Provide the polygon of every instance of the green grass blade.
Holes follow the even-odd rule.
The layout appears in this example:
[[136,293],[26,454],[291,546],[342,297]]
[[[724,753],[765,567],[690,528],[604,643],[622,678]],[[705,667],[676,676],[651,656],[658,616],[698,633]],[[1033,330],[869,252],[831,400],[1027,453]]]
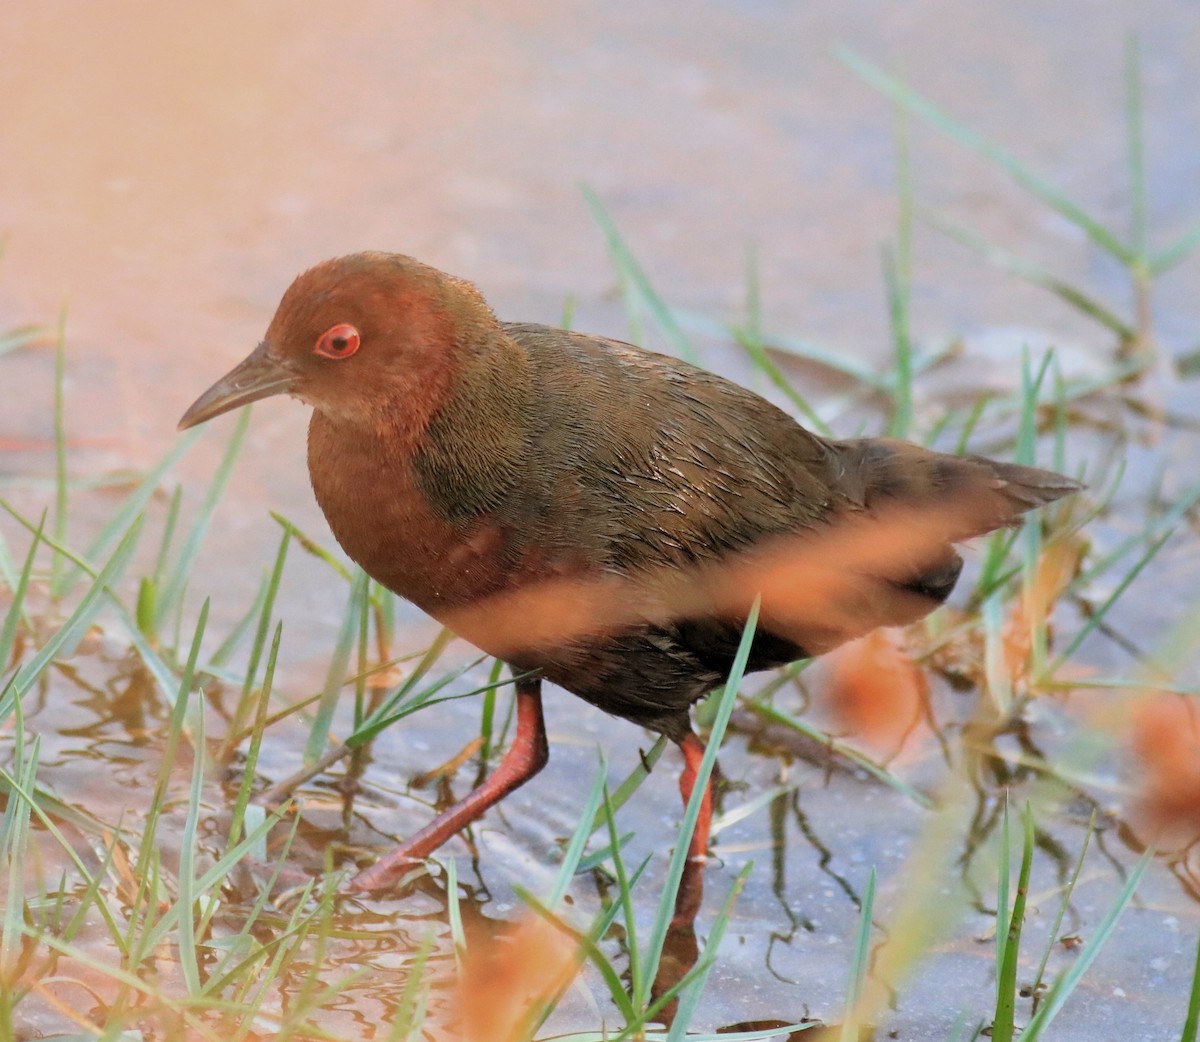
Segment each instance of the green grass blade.
[[163,526],[160,543],[151,577],[156,585],[161,585],[166,571],[171,547],[180,515],[183,491],[181,484],[176,484],[171,496]]
[[850,970],[850,982],[847,992],[840,1034],[840,1042],[859,1042],[860,1034],[858,1019],[858,1006],[863,993],[867,970],[869,966],[870,940],[876,884],[876,871],[873,866],[870,871],[862,899],[858,926]]
[[[195,750],[187,810],[180,838],[179,863],[176,894],[179,909],[176,931],[180,973],[190,995],[198,994],[202,988],[199,973],[200,959],[197,949],[196,922],[197,906],[202,895],[195,885],[195,852],[200,839],[197,834],[202,805],[205,755],[204,755],[203,712],[194,715],[195,722],[192,743]],[[196,664],[194,655],[188,666],[193,670]]]
[[[239,735],[245,725],[262,655],[267,642],[275,603],[290,542],[290,532],[285,528],[273,568],[267,577],[251,611],[243,621],[248,625],[255,613],[259,619],[248,660],[240,698],[227,731],[230,736]],[[233,653],[232,642],[242,629],[240,623],[213,655],[206,670],[223,663],[226,655]],[[265,694],[261,702],[265,708]]]
[[1055,1018],[1079,982],[1090,967],[1113,931],[1119,918],[1131,900],[1153,857],[1154,851],[1148,848],[1136,865],[1109,911],[1078,954],[1075,961],[1068,970],[1054,981],[1042,1005],[1021,1034],[1021,1042],[1037,1042]]
[[127,635],[145,667],[155,679],[164,695],[169,697],[174,690],[178,681],[178,675],[155,649],[146,636],[139,628],[136,621],[120,601],[114,591],[106,586],[106,590],[111,602],[111,608],[125,629]]
[[[487,763],[491,758],[493,750],[497,697],[494,689],[485,694],[482,703],[480,717],[480,735],[482,742],[480,749],[481,762]],[[499,686],[504,665],[501,660],[495,659],[489,678],[489,683]]]
[[[348,737],[345,744],[352,747],[362,744],[396,721],[427,705],[486,692],[511,682],[499,680],[497,671],[493,670],[493,681],[473,691],[436,700],[432,696],[477,666],[483,657],[467,663],[442,676],[430,686],[419,691],[413,691],[455,636],[452,632],[443,628],[427,650],[421,653],[419,662],[406,679],[383,698],[377,707],[362,719]],[[366,676],[416,656],[406,656],[374,667],[361,675]],[[347,679],[359,680],[358,676]]]
[[615,222],[593,189],[584,183],[580,189],[594,219],[605,237],[612,260],[621,277],[628,280],[666,338],[680,358],[693,362],[697,360],[696,352],[674,316],[657,294],[644,270],[634,257],[620,233]]
[[1173,243],[1150,257],[1147,267],[1149,275],[1154,278],[1160,276],[1185,260],[1200,246],[1200,223],[1182,235]]
[[[60,313],[56,334],[54,386],[55,501],[54,522],[53,531],[56,543],[65,544],[68,519],[68,479],[66,457],[65,400],[65,345],[66,309],[65,304]],[[61,578],[63,563],[56,554],[51,561],[50,593],[54,599],[62,595]]]
[[753,868],[753,861],[743,867],[735,879],[723,904],[714,919],[705,945],[704,956],[698,963],[698,971],[680,992],[677,1010],[667,1035],[667,1042],[681,1042],[685,1039],[700,999],[703,995],[709,977],[716,962],[716,956],[730,920],[735,902],[742,890]]
[[461,975],[462,968],[461,961],[467,945],[461,913],[457,875],[457,862],[452,858],[448,858],[445,863],[446,877],[446,898],[448,923],[455,956],[456,968]]
[[356,727],[368,711],[367,698],[367,681],[371,667],[369,663],[369,645],[372,613],[370,601],[372,581],[367,577],[359,607],[355,650],[355,666],[353,708],[353,719]]
[[311,728],[305,750],[305,761],[310,762],[318,758],[327,745],[334,712],[347,676],[351,652],[354,647],[359,620],[367,590],[367,576],[356,567],[339,636],[332,655],[323,692]]
[[201,545],[206,534],[217,505],[227,485],[247,432],[251,414],[251,407],[240,410],[233,433],[203,500],[197,515],[180,549],[179,556],[169,577],[164,581],[157,604],[156,630],[161,631],[169,616],[173,613],[178,617],[181,611],[183,595]]
[[[1144,526],[1116,544],[1112,549],[1101,555],[1096,556],[1090,565],[1079,577],[1077,585],[1084,587],[1105,575],[1114,563],[1140,545],[1152,543],[1156,539],[1175,530],[1184,517],[1200,502],[1200,482],[1196,482],[1172,500],[1170,508]],[[1083,518],[1083,524],[1088,523],[1101,512],[1101,507],[1114,496],[1125,467],[1122,460],[1121,469],[1112,484],[1112,490],[1102,498],[1102,503]]]
[[[997,931],[999,954],[997,973],[997,988],[996,1011],[992,1029],[992,1038],[998,1042],[1012,1042],[1015,1032],[1014,1018],[1018,991],[1017,977],[1020,951],[1020,939],[1025,913],[1034,846],[1034,832],[1032,812],[1027,803],[1023,817],[1024,833],[1021,862],[1016,892],[1010,913],[1004,918],[998,916]],[[1010,864],[1003,854],[999,867],[1001,880],[1007,882]],[[1008,813],[1006,804],[1005,817],[1005,831],[1007,836]],[[1001,933],[1004,937],[1003,945],[999,943]]]
[[2,533],[0,533],[0,583],[7,586],[11,589],[17,585],[17,572],[12,558]]
[[287,518],[275,511],[269,511],[270,516],[295,538],[300,547],[306,552],[327,564],[344,579],[349,583],[352,579],[352,571],[311,537],[307,535],[297,526]]
[[[624,921],[626,946],[628,953],[628,967],[629,989],[632,994],[643,994],[640,952],[638,946],[637,926],[632,893],[632,883],[628,876],[616,823],[616,812],[611,795],[606,786],[603,792],[602,810],[609,838],[609,847],[617,888],[618,898],[613,903],[613,914],[619,906]],[[607,922],[597,936],[604,936],[608,928]],[[649,855],[642,868],[649,863]]]
[[404,1039],[414,1039],[428,1037],[422,1029],[425,1016],[424,998],[429,978],[426,968],[436,946],[436,934],[432,929],[425,934],[409,968],[404,987],[396,1004],[390,1032],[385,1042],[400,1042]]
[[50,334],[50,330],[46,326],[36,325],[25,325],[12,328],[0,334],[0,355],[46,340]]
[[88,822],[77,808],[62,804],[53,797],[43,795],[34,778],[22,778],[0,768],[0,781],[16,798],[25,803],[42,828],[53,837],[85,884],[87,890],[82,894],[74,893],[79,908],[61,933],[68,938],[83,925],[83,920],[97,912],[104,921],[110,935],[120,949],[120,935],[113,911],[107,902],[91,900],[97,893],[111,861],[113,843],[108,843],[105,859],[97,871],[91,870],[80,855],[77,843],[73,843],[60,829],[56,820],[65,820],[102,841],[106,839],[106,829],[97,822]]
[[[4,906],[0,914],[0,974],[5,982],[15,981],[20,973],[24,917],[27,907],[25,856],[30,842],[30,801],[10,797],[0,820],[0,862],[7,870]],[[24,721],[18,704],[13,735],[12,761],[15,769],[15,779],[25,791],[32,792],[36,781],[39,741],[36,735],[27,752],[24,739]]]
[[898,210],[897,242],[895,251],[884,249],[884,265],[894,357],[894,380],[891,397],[892,412],[888,432],[893,437],[908,438],[913,422],[913,348],[910,317],[911,307],[911,272],[913,207],[908,125],[905,109],[898,107],[895,116],[895,141],[897,172]]
[[790,715],[760,701],[752,700],[748,704],[753,711],[767,720],[781,724],[814,740],[905,796],[923,808],[932,809],[933,803],[928,797],[888,770],[862,754],[851,746],[841,742],[801,719]]
[[1136,254],[1102,224],[1091,216],[1056,186],[1030,169],[1009,152],[947,114],[913,89],[845,47],[834,48],[836,57],[862,79],[959,144],[983,156],[1010,175],[1015,181],[1083,231],[1092,241],[1126,265],[1133,263]]
[[1132,32],[1126,40],[1126,117],[1128,146],[1127,155],[1129,177],[1131,212],[1131,243],[1134,254],[1140,259],[1145,258],[1147,247],[1147,215],[1148,203],[1145,171],[1144,110],[1139,40]]
[[276,626],[267,657],[262,688],[258,703],[255,725],[252,731],[243,769],[243,778],[231,814],[229,843],[236,842],[244,832],[243,823],[250,805],[261,744],[266,725],[266,717],[273,685],[278,653],[282,637],[282,622]]
[[1200,1025],[1200,942],[1198,942],[1185,1023],[1181,1035],[1181,1042],[1196,1042],[1197,1038],[1198,1025]]
[[572,879],[576,872],[588,839],[592,832],[590,825],[600,807],[607,790],[607,764],[601,754],[599,769],[580,817],[580,821],[568,844],[553,887],[546,903],[550,909],[555,909],[564,897]]
[[1002,719],[1007,719],[1011,712],[1013,699],[1012,680],[1005,657],[1004,608],[1006,600],[1001,591],[997,590],[985,599],[981,607],[984,641],[985,675],[987,690],[993,700]]
[[1129,586],[1157,554],[1171,537],[1173,533],[1169,531],[1164,533],[1150,544],[1132,568],[1121,580],[1101,605],[1093,611],[1085,623],[1068,644],[1056,657],[1048,668],[1047,673],[1052,676],[1064,665],[1092,631],[1101,623]]
[[959,455],[967,453],[970,440],[990,401],[990,397],[986,394],[978,397],[970,409],[963,423],[954,451]]
[[[611,805],[613,812],[619,811],[645,780],[661,756],[667,744],[666,736],[659,736],[654,745],[644,754],[639,757],[639,761],[611,796]],[[603,822],[606,811],[602,808],[592,822],[592,831],[596,830]]]
[[483,659],[475,659],[439,677],[428,686],[413,694],[407,695],[402,691],[395,692],[364,718],[360,725],[347,737],[345,744],[352,748],[362,745],[393,724],[419,710],[444,702],[474,697],[510,684],[512,680],[500,679],[463,692],[459,692],[437,698],[432,697],[480,664]]
[[804,396],[799,393],[771,358],[760,334],[744,328],[730,327],[729,331],[753,362],[763,373],[791,402],[816,432],[824,436],[833,437],[833,432],[829,426],[813,408]]
[[[192,895],[205,895],[219,889],[235,864],[264,842],[266,836],[279,825],[288,809],[284,807],[264,816],[263,821],[245,835],[237,844],[230,847],[208,868],[198,876],[188,888]],[[172,932],[180,929],[181,918],[193,915],[193,906],[180,899],[173,902],[146,931],[143,946],[144,951],[151,951],[170,937]],[[281,853],[281,858],[287,856],[286,846]]]
[[940,212],[921,207],[922,220],[927,224],[979,254],[995,267],[1055,295],[1069,305],[1112,331],[1122,341],[1130,340],[1136,335],[1133,327],[1114,312],[1082,290],[1075,287],[1035,264],[1005,249],[984,236],[967,229]]
[[1053,349],[1047,350],[1042,356],[1036,374],[1031,373],[1031,359],[1028,347],[1023,351],[1021,379],[1021,411],[1017,445],[1015,455],[1015,462],[1028,466],[1034,465],[1037,439],[1037,406],[1046,377],[1054,357]]
[[[144,841],[140,850],[135,874],[144,887],[151,878],[151,864],[158,856],[152,840],[159,817],[165,805],[171,774],[176,758],[179,744],[184,732],[189,699],[194,685],[198,656],[207,622],[210,602],[206,599],[202,605],[187,661],[177,686],[155,786],[144,828]],[[198,750],[197,755],[202,756],[203,752]]]
[[[13,708],[12,703],[38,682],[40,675],[56,657],[71,655],[103,605],[110,586],[115,583],[129,561],[140,531],[141,519],[137,518],[126,533],[92,585],[63,625],[42,647],[22,671],[21,675],[0,698],[0,721],[6,720]],[[6,501],[0,498],[0,506],[21,523],[35,531]]]
[[[764,348],[791,356],[842,375],[874,392],[886,392],[890,386],[889,375],[879,373],[847,352],[834,349],[791,335],[763,330],[759,333]],[[727,324],[705,315],[687,311],[679,311],[676,316],[681,324],[700,333],[715,336],[728,336],[731,331]]]
[[18,627],[24,611],[24,602],[38,546],[42,543],[46,515],[44,511],[34,534],[20,576],[13,589],[11,602],[2,628],[0,628],[0,673],[6,670],[11,657]]
[[[197,429],[189,432],[179,439],[154,467],[147,471],[119,508],[105,523],[86,548],[85,558],[91,561],[101,557],[145,508],[150,499],[158,489],[165,473],[177,463],[195,443],[201,432]],[[78,579],[82,570],[77,565],[62,578],[62,587],[64,592],[68,591]]]
[[1011,901],[1010,886],[1011,856],[1010,803],[1006,791],[999,838],[997,892],[997,904],[995,940],[995,960],[997,967],[1003,964],[1008,937],[1006,925],[1011,919],[1010,906]]
[[750,357],[752,361],[782,393],[786,396],[817,432],[832,437],[832,431],[802,395],[798,393],[767,352],[763,340],[761,317],[760,285],[756,252],[750,249],[747,254],[746,271],[746,319],[744,327],[730,326],[729,331]]
[[647,989],[656,976],[674,909],[675,899],[688,855],[689,844],[698,819],[702,802],[725,730],[737,700],[738,689],[745,671],[758,618],[760,602],[757,597],[748,617],[732,667],[721,698],[720,707],[709,736],[707,745],[686,810],[663,886],[659,907],[648,941],[644,963],[643,994],[635,997],[636,1005],[645,1009],[649,996]]
[[[597,940],[608,928],[603,925],[608,916],[602,915],[586,935],[574,930],[551,910],[547,908],[531,893],[518,885],[514,885],[514,890],[521,899],[533,912],[572,938],[578,946],[583,958],[593,964],[603,979],[616,1008],[627,1025],[638,1021],[638,1015],[627,994],[620,974],[597,944]],[[614,1036],[606,1036],[614,1039],[624,1037],[624,1033]]]
[[1053,926],[1048,935],[1047,942],[1032,985],[1031,992],[1034,997],[1035,1007],[1038,1002],[1047,965],[1052,951],[1059,936],[1063,920],[1082,870],[1089,845],[1095,830],[1096,811],[1093,809],[1081,849],[1072,874],[1064,893]]
[[891,251],[885,249],[883,263],[894,352],[895,381],[891,396],[892,412],[888,429],[889,437],[906,438],[911,428],[913,416],[912,381],[912,348],[908,325],[908,289],[899,270],[896,258]]
[[[115,588],[133,550],[143,517],[139,515],[106,566],[99,572],[71,550],[43,534],[41,538],[59,555],[73,563],[93,579],[93,585],[76,610],[77,615],[85,604],[90,605],[86,618],[78,623],[84,633],[101,606],[97,601],[102,595],[109,598],[110,606],[125,629],[134,647],[146,667],[156,679],[164,693],[173,692],[177,678],[147,639],[137,620],[126,609]],[[31,532],[38,531],[8,504],[0,498],[0,507],[7,511]],[[54,653],[66,657],[72,652],[79,638],[74,636]],[[50,660],[38,656],[31,664],[39,673]],[[4,712],[0,707],[0,718]],[[1,708],[4,700],[0,697]]]

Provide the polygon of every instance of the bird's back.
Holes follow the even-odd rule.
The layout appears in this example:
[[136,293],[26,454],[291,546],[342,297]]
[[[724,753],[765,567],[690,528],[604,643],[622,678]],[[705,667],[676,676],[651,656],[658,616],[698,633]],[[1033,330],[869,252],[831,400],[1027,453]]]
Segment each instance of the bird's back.
[[510,324],[504,330],[530,355],[539,420],[530,440],[523,480],[500,512],[542,510],[570,529],[565,539],[574,549],[586,544],[595,564],[620,570],[692,565],[718,559],[771,533],[781,533],[817,523],[842,498],[837,490],[836,453],[773,405],[732,382],[678,360],[615,341],[529,324]]

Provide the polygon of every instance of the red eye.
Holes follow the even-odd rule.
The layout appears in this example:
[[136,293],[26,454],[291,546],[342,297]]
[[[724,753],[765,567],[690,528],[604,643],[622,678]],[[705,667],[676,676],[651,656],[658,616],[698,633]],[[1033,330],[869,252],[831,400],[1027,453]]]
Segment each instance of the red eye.
[[360,346],[360,335],[356,328],[349,324],[342,323],[333,326],[322,334],[319,338],[314,349],[315,354],[331,359],[338,360],[346,358],[354,354]]

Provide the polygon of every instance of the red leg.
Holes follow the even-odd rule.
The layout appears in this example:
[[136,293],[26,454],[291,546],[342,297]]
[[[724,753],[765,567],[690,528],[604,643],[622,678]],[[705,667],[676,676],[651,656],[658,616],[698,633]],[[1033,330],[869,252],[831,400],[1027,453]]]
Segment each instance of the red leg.
[[413,863],[426,857],[496,803],[539,772],[549,759],[542,710],[540,679],[518,681],[517,687],[517,729],[511,746],[500,765],[486,781],[458,803],[444,812],[382,859],[353,878],[348,885],[351,891],[373,891],[384,890],[394,885]]
[[[680,778],[680,789],[685,807],[690,800],[705,751],[704,745],[694,733],[690,732],[677,743],[684,757],[685,765]],[[699,814],[689,848],[689,860],[701,863],[706,859],[712,818],[712,781],[710,776],[705,791]]]

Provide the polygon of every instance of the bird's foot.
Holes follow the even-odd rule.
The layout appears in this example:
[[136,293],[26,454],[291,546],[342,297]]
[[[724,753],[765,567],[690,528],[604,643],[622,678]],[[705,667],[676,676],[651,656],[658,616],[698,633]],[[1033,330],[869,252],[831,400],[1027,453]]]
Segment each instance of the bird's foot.
[[394,891],[418,870],[423,869],[425,864],[424,858],[410,855],[405,848],[400,848],[381,859],[373,865],[351,878],[345,885],[347,891],[358,894]]

